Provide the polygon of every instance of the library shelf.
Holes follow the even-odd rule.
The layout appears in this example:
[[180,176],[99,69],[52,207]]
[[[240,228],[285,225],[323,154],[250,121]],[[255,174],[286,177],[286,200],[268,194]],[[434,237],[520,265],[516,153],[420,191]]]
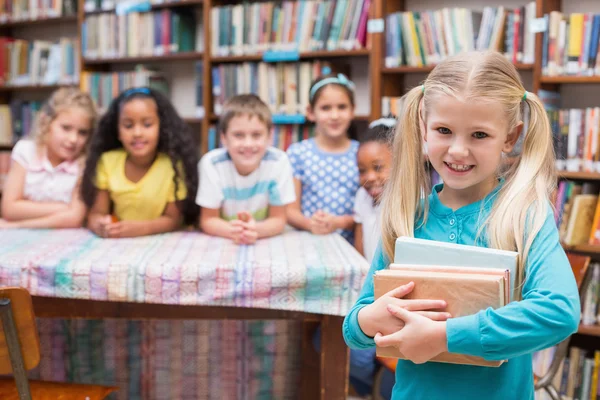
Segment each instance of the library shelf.
[[0,144],[0,151],[11,151],[13,147],[13,145],[4,144]]
[[[166,9],[182,7],[193,7],[198,6],[204,4],[204,0],[184,0],[180,1],[166,1],[161,3],[151,4],[150,10]],[[108,9],[89,11],[87,11],[83,14],[86,16],[105,13],[116,13],[116,8],[110,8],[112,9]]]
[[542,76],[539,81],[543,84],[587,84],[600,83],[600,75],[595,76],[552,76],[550,77],[546,76]]
[[577,333],[584,335],[591,336],[596,336],[600,337],[600,326],[596,325],[586,325],[580,324]]
[[64,87],[74,87],[79,85],[77,84],[54,84],[52,85],[0,85],[0,93],[5,92],[31,92],[43,90],[46,91],[50,91],[58,89]]
[[0,29],[4,28],[23,27],[28,27],[34,25],[60,24],[67,23],[74,23],[78,20],[76,15],[67,15],[69,16],[49,17],[44,17],[33,19],[16,20],[12,21],[0,22]]
[[558,173],[558,177],[562,179],[575,180],[600,180],[600,173],[592,172],[577,172],[559,171]]
[[153,55],[147,56],[126,57],[104,58],[99,58],[95,59],[89,58],[84,58],[83,63],[86,65],[120,64],[132,64],[139,63],[160,62],[164,62],[188,60],[195,60],[199,61],[203,59],[203,52],[182,52],[180,53],[170,53],[158,56]]
[[203,120],[203,118],[193,117],[182,117],[183,121],[189,124],[201,124]]
[[[354,120],[355,121],[370,121],[371,118],[370,115],[355,115]],[[219,120],[219,116],[214,114],[211,114],[209,117],[209,121],[214,122],[218,121]]]
[[[406,66],[394,67],[386,67],[382,68],[382,74],[395,74],[418,73],[429,73],[434,69],[435,65],[427,65],[429,66],[417,67]],[[518,70],[522,71],[533,70],[533,64],[528,64],[518,63],[514,65]]]
[[[323,58],[346,57],[352,57],[367,56],[371,53],[369,49],[357,49],[355,50],[344,50],[322,51],[303,52],[299,54],[300,59],[316,59]],[[211,63],[229,63],[252,62],[258,62],[262,61],[262,54],[254,54],[250,55],[219,56],[211,56]]]
[[600,245],[583,244],[575,245],[574,246],[570,245],[562,244],[563,248],[567,251],[570,251],[578,253],[587,254],[593,256],[600,256]]

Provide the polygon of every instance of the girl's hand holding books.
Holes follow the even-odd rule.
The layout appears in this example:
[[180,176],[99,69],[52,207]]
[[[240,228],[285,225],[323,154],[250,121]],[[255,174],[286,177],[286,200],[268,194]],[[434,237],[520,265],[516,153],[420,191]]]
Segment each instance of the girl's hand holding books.
[[446,306],[446,302],[442,300],[438,300],[420,299],[422,300],[403,299],[403,297],[409,294],[414,288],[414,282],[397,287],[363,308],[358,312],[358,322],[363,332],[368,336],[373,337],[378,333],[385,335],[393,334],[403,329],[405,325],[405,321],[392,314],[388,309],[389,305],[406,310],[408,310],[430,321],[444,321],[451,317],[450,313],[431,310],[443,310]]
[[383,335],[380,331],[375,335],[374,339],[377,346],[384,347],[395,346],[408,359],[417,364],[425,363],[441,353],[448,351],[447,345],[446,326],[445,321],[437,321],[424,317],[424,316],[393,304],[390,304],[386,307],[389,314],[394,316],[403,327],[394,333]]

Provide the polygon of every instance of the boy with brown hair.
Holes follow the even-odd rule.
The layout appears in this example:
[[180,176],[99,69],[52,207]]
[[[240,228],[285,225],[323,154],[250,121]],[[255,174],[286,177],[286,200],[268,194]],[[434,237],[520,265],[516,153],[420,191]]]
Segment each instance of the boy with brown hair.
[[222,147],[208,152],[201,160],[198,167],[200,179],[196,202],[201,208],[200,227],[207,234],[229,238],[240,244],[252,244],[258,239],[281,234],[286,224],[285,206],[295,201],[295,194],[291,166],[286,154],[282,151],[270,146],[272,139],[272,130],[271,113],[268,107],[259,97],[249,94],[233,96],[225,104],[218,125]]

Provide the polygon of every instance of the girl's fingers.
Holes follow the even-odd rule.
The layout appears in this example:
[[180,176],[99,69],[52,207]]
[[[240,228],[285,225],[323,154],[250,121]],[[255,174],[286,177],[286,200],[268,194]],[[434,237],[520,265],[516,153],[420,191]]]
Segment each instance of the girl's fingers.
[[451,318],[451,314],[446,312],[442,312],[422,311],[415,312],[420,315],[428,318],[434,321],[445,321],[450,318]]
[[385,294],[385,296],[388,296],[397,298],[401,298],[405,296],[411,292],[414,288],[414,282],[410,282],[406,284],[398,287],[392,290]]
[[374,338],[375,344],[380,347],[385,347],[398,346],[401,341],[401,331],[398,331],[388,335],[383,335],[379,332],[377,332]]
[[409,311],[416,311],[437,310],[445,308],[447,305],[445,301],[441,300],[436,300],[422,299],[416,300],[408,300],[396,301],[392,304],[396,305],[397,307],[401,307]]

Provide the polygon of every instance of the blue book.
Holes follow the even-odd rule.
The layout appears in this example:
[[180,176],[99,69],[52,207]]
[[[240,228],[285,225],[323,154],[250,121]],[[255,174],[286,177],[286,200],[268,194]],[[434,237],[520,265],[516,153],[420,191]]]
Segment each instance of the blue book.
[[517,252],[444,242],[406,237],[401,237],[396,240],[394,258],[394,264],[424,265],[456,267],[491,268],[510,270],[510,278],[511,300],[515,299],[514,293],[515,289],[515,280],[518,256]]

